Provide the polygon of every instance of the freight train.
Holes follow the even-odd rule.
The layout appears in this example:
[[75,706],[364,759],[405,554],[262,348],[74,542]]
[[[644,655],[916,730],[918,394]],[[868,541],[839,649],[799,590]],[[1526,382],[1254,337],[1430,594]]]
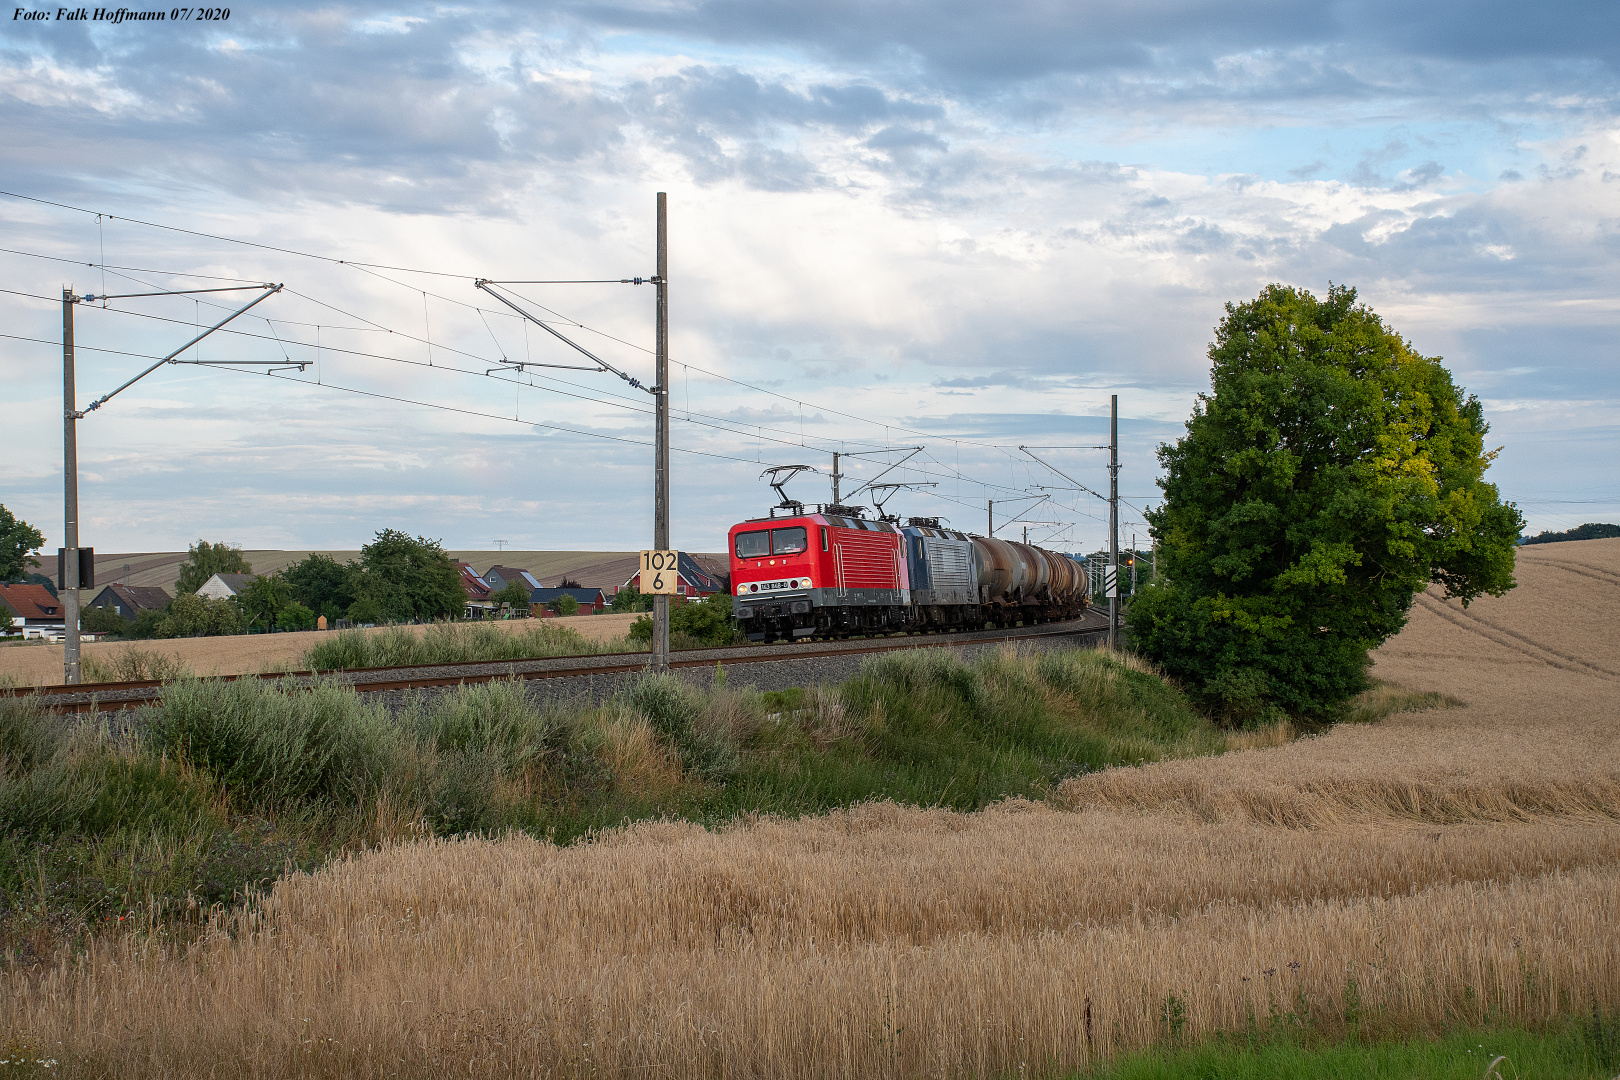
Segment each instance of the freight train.
[[896,518],[868,519],[862,507],[826,505],[809,514],[796,502],[772,509],[771,516],[733,525],[728,536],[734,616],[741,631],[752,641],[927,631],[1037,623],[1080,616],[1089,604],[1086,567],[1067,557],[1034,546],[968,534],[942,526],[937,518],[912,517],[902,526]]

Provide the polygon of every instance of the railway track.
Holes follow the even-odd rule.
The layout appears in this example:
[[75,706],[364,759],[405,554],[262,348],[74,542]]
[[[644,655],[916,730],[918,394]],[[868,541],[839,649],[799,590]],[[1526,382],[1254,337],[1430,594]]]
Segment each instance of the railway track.
[[[500,661],[471,661],[323,672],[309,671],[274,672],[221,676],[228,681],[240,679],[305,680],[332,678],[347,680],[358,693],[374,693],[428,689],[509,679],[542,680],[588,676],[633,674],[647,668],[647,654],[636,653],[633,661],[603,664],[603,655],[580,655]],[[1033,627],[923,635],[888,636],[866,639],[855,645],[839,642],[786,643],[770,645],[749,644],[694,650],[670,660],[670,668],[694,668],[723,664],[727,666],[879,653],[899,649],[932,648],[1059,637],[1092,638],[1107,632],[1105,616],[1100,623],[1094,611],[1079,619]],[[0,693],[6,696],[41,695],[48,710],[64,714],[135,708],[155,703],[161,698],[163,685],[159,680],[7,689]]]

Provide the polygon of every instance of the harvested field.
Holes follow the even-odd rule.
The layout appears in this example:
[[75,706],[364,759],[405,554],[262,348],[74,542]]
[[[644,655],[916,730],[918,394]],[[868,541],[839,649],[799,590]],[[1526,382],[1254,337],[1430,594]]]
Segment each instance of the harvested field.
[[1486,597],[1468,606],[1440,600],[1437,592],[1418,596],[1407,628],[1375,654],[1375,677],[1407,687],[1440,692],[1466,703],[1461,707],[1397,714],[1375,725],[1341,725],[1327,734],[1269,750],[1189,763],[1166,762],[1131,770],[1112,770],[1066,784],[1061,796],[1068,807],[1147,808],[1212,820],[1248,820],[1287,825],[1312,825],[1390,816],[1413,821],[1526,820],[1544,813],[1603,821],[1620,817],[1620,546],[1620,539],[1533,545],[1519,550],[1516,589],[1501,598]]
[[[123,642],[95,642],[82,645],[82,654],[111,665],[119,654],[133,650],[173,656],[190,673],[203,676],[251,673],[299,667],[304,652],[333,631],[304,632]],[[63,645],[32,644],[0,647],[0,678],[10,674],[21,687],[62,684]],[[605,613],[544,620],[546,624],[569,627],[595,643],[625,636],[637,615]],[[525,632],[540,623],[538,619],[515,619],[482,623],[510,632]],[[426,626],[404,627],[420,636],[426,631]],[[368,634],[384,633],[388,628],[357,631]]]
[[1053,1074],[1135,1046],[1186,1041],[1210,1032],[1431,1033],[1486,1021],[1532,1025],[1571,1013],[1620,1012],[1620,637],[1610,616],[1620,598],[1620,540],[1524,548],[1517,591],[1467,608],[1421,599],[1405,632],[1379,652],[1378,677],[1462,700],[1463,706],[1397,715],[1277,747],[1107,771],[1064,785],[1054,805],[1010,802],[973,815],[876,803],[808,820],[748,822],[714,833],[679,823],[644,824],[565,849],[527,839],[395,842],[320,872],[282,880],[255,913],[222,917],[216,934],[185,950],[125,936],[97,946],[79,965],[5,978],[1,1040],[60,1058],[66,1075],[287,1076],[494,1075],[884,1077]]

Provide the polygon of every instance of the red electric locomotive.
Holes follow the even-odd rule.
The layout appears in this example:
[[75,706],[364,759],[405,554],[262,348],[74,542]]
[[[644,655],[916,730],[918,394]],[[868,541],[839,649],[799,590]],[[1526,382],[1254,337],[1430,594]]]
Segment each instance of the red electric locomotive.
[[906,607],[909,584],[900,533],[894,524],[832,512],[792,513],[744,522],[731,528],[729,542],[734,608],[743,631],[753,640],[898,629],[906,625]]

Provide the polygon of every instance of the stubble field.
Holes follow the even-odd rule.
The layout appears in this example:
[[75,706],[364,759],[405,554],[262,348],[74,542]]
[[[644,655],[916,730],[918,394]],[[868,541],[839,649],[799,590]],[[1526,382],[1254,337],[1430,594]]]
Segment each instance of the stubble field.
[[1517,591],[1467,608],[1423,596],[1407,629],[1377,655],[1377,677],[1463,703],[1354,725],[1277,747],[1107,771],[1065,783],[1049,804],[1012,802],[972,815],[880,803],[807,820],[746,822],[714,833],[677,823],[643,824],[565,849],[527,839],[402,842],[278,884],[253,914],[224,917],[209,938],[183,949],[126,936],[100,944],[79,964],[4,980],[5,1037],[77,1074],[175,1076],[650,1076],[759,1077],[1038,1075],[1087,1066],[1132,1047],[1186,1043],[1211,1032],[1429,1034],[1482,1022],[1527,1024],[1620,1007],[1620,645],[1611,615],[1620,599],[1620,540],[1523,548]]

